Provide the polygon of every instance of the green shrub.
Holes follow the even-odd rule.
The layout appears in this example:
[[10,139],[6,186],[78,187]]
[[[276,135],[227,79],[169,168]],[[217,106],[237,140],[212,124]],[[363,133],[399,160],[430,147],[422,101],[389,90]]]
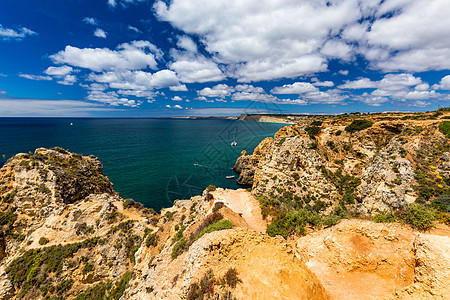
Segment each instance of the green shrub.
[[428,230],[433,228],[433,221],[437,220],[437,215],[435,210],[422,204],[415,203],[407,206],[404,211],[400,215],[400,217],[403,222],[408,224],[417,229],[424,231]]
[[49,241],[47,238],[43,237],[42,236],[39,240],[39,243],[40,245],[44,245],[50,242]]
[[315,120],[309,125],[314,126],[320,126],[324,123],[323,122],[318,120]]
[[368,120],[362,119],[356,119],[358,120],[354,120],[351,124],[346,127],[345,126],[345,130],[351,133],[363,130],[369,128],[373,125],[373,122]]
[[131,278],[132,275],[133,274],[129,271],[125,273],[119,282],[116,282],[116,287],[111,292],[109,299],[112,299],[117,300],[121,298]]
[[94,266],[91,264],[90,263],[86,262],[85,266],[83,267],[82,272],[84,274],[88,273],[94,270]]
[[448,194],[442,194],[434,200],[431,204],[432,207],[439,211],[444,212],[450,213],[450,195]]
[[439,125],[439,130],[448,137],[450,137],[450,121],[444,121],[443,123]]
[[310,224],[316,226],[320,225],[320,216],[312,212],[304,209],[298,211],[281,213],[277,216],[275,218],[270,225],[267,226],[267,234],[273,237],[277,235],[280,235],[285,238],[289,235],[294,234],[302,235],[306,234],[306,230],[305,225]]
[[154,233],[149,235],[148,235],[146,239],[146,243],[147,247],[154,246],[152,247],[156,247],[158,242],[158,237],[156,233]]
[[381,211],[377,213],[372,217],[372,220],[377,223],[391,223],[397,221],[397,216],[392,213],[393,212],[387,211]]
[[184,237],[182,237],[179,241],[174,244],[171,255],[172,259],[174,259],[180,255],[186,250],[188,249],[189,245],[187,239]]
[[231,221],[224,219],[210,225],[205,228],[197,235],[196,240],[200,238],[204,235],[212,232],[221,230],[230,229],[234,227],[233,223]]
[[286,138],[282,138],[278,143],[278,146],[280,146],[285,142]]
[[307,132],[311,139],[315,139],[315,136],[319,134],[321,132],[321,128],[316,126],[309,126],[311,127],[306,127],[305,130]]

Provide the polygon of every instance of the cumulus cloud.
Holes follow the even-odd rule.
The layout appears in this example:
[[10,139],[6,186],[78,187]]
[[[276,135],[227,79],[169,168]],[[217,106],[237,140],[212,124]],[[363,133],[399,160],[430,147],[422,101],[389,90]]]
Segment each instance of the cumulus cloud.
[[101,38],[106,38],[107,36],[107,32],[106,32],[102,29],[101,28],[97,28],[94,32],[94,36]]
[[0,36],[3,40],[7,40],[12,39],[19,41],[26,37],[27,36],[31,36],[39,34],[25,27],[21,27],[17,29],[5,28],[0,24]]
[[376,88],[377,84],[369,79],[370,78],[363,78],[353,81],[347,81],[346,83],[339,86],[338,87],[342,89],[359,89]]
[[318,88],[311,84],[306,82],[296,82],[292,84],[286,84],[281,87],[276,87],[271,90],[271,93],[276,94],[301,94],[311,92],[317,92]]
[[167,105],[164,107],[169,108],[183,109],[184,108],[179,105],[170,106],[172,105]]
[[210,88],[208,87],[203,89],[199,91],[198,92],[199,95],[207,97],[214,97],[223,98],[231,95],[231,93],[234,89],[225,84],[220,84]]
[[37,75],[23,74],[19,74],[20,77],[25,78],[30,80],[41,81],[48,81],[52,80],[52,77],[48,76]]
[[142,90],[150,90],[163,88],[173,86],[178,86],[179,84],[178,78],[174,72],[169,70],[162,70],[155,73],[151,73],[142,71],[132,71],[110,72],[106,72],[99,74],[92,73],[88,76],[88,80],[99,83],[104,83],[108,84],[110,88],[117,89]]
[[[331,55],[335,57],[349,57],[350,47],[338,41],[330,40],[330,35],[336,35],[348,22],[356,22],[361,15],[356,1],[327,1],[314,2],[285,0],[275,1],[268,1],[252,0],[248,1],[228,0],[207,1],[195,0],[173,0],[169,5],[162,1],[157,1],[154,7],[158,17],[163,20],[168,21],[174,26],[190,34],[198,35],[209,53],[214,54],[216,63],[231,65],[226,74],[243,82],[275,79],[284,77],[293,78],[301,75],[319,72],[327,70],[326,55]],[[339,43],[339,47],[332,51],[333,44]],[[319,50],[323,48],[325,54],[321,54]]]
[[77,80],[76,76],[74,75],[65,75],[63,79],[56,82],[59,84],[66,85],[73,85]]
[[[448,11],[450,11],[450,2],[446,0],[419,0],[417,1],[383,1],[376,13],[376,19],[365,34],[365,40],[369,46],[381,49],[388,54],[372,61],[374,66],[386,71],[404,70],[409,71],[420,71],[450,69],[450,42],[448,38],[450,35],[450,20],[448,17]],[[391,15],[391,17],[383,17],[383,15]]]
[[168,88],[172,91],[188,91],[187,87],[185,86],[187,85],[181,84],[176,86],[171,86]]
[[85,17],[82,21],[86,24],[95,26],[98,25],[98,20],[92,17]]
[[344,89],[359,89],[378,88],[386,90],[398,90],[422,84],[421,78],[416,77],[411,74],[403,73],[399,74],[389,74],[385,75],[383,79],[379,81],[373,81],[368,78],[363,78],[353,81],[348,81],[344,84],[339,86],[339,88]]
[[334,86],[334,82],[330,81],[324,81],[322,82],[320,81],[316,78],[312,78],[311,81],[313,81],[313,85],[315,86],[330,87]]
[[52,66],[50,67],[48,67],[44,72],[45,74],[55,76],[62,76],[70,74],[73,70],[73,68],[69,66],[54,67]]
[[450,75],[447,75],[440,80],[439,84],[437,84],[433,85],[433,89],[440,90],[450,90]]
[[182,98],[178,96],[175,96],[171,99],[174,101],[182,101]]
[[115,106],[121,105],[131,107],[136,107],[140,104],[134,100],[130,100],[126,98],[122,97],[119,96],[115,91],[111,91],[107,92],[98,90],[90,90],[86,99],[88,100],[105,103]]
[[149,68],[156,69],[157,65],[156,58],[161,56],[161,51],[149,42],[145,41],[132,41],[134,42],[121,44],[114,50],[106,48],[79,48],[67,45],[65,49],[55,54],[50,56],[53,62],[57,64],[65,64],[73,66],[92,70],[98,72],[116,70],[133,70]]
[[179,37],[178,46],[185,50],[178,50],[172,49],[171,54],[173,61],[169,65],[170,69],[175,71],[182,82],[188,83],[201,82],[210,82],[219,81],[225,79],[225,76],[216,63],[202,55],[198,53],[195,43],[188,37]]
[[[159,0],[154,5],[155,14],[162,20],[170,22],[176,28],[199,37],[200,41],[216,63],[228,66],[225,69],[227,76],[236,78],[242,82],[268,80],[282,78],[294,78],[327,70],[329,59],[352,60],[355,54],[361,54],[370,62],[370,66],[387,72],[400,71],[411,72],[450,69],[450,19],[447,14],[450,9],[450,2],[446,0],[393,0],[389,1],[375,0],[367,1],[345,0],[316,1],[268,0],[249,0],[244,2],[237,0],[218,0],[214,1],[192,0],[177,0],[167,1]],[[342,75],[349,74],[343,70]]]

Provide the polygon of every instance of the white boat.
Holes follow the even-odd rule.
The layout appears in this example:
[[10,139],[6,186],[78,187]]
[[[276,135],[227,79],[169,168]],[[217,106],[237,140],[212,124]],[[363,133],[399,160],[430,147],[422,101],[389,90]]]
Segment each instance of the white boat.
[[226,179],[231,179],[235,178],[235,175],[229,175],[231,176],[226,176]]
[[235,142],[234,140],[231,144],[231,146],[236,146],[237,144],[236,140]]
[[73,123],[71,121],[70,126],[73,126]]

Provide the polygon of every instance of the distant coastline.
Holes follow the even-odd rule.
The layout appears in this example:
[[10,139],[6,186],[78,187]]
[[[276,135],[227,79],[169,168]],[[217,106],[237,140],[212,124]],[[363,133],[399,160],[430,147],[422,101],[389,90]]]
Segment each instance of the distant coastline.
[[173,117],[173,119],[191,119],[195,120],[214,119],[234,120],[251,121],[273,123],[282,123],[291,124],[295,123],[300,120],[309,116],[305,114],[242,114],[238,116],[197,116],[177,117]]

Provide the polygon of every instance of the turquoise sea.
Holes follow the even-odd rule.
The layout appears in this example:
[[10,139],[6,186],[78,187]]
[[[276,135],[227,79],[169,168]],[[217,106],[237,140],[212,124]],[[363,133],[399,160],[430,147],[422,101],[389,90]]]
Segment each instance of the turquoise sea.
[[[33,151],[40,147],[62,147],[72,152],[99,157],[104,167],[104,172],[114,184],[114,188],[124,198],[130,198],[158,211],[163,207],[170,207],[174,199],[185,199],[200,194],[209,184],[229,188],[237,188],[237,174],[231,169],[243,149],[251,153],[262,139],[275,133],[284,124],[228,120],[147,119],[109,119],[41,118],[0,118],[0,166],[16,153]],[[236,179],[225,179],[230,175],[236,175]],[[230,145],[235,139],[238,144],[234,147]]]

